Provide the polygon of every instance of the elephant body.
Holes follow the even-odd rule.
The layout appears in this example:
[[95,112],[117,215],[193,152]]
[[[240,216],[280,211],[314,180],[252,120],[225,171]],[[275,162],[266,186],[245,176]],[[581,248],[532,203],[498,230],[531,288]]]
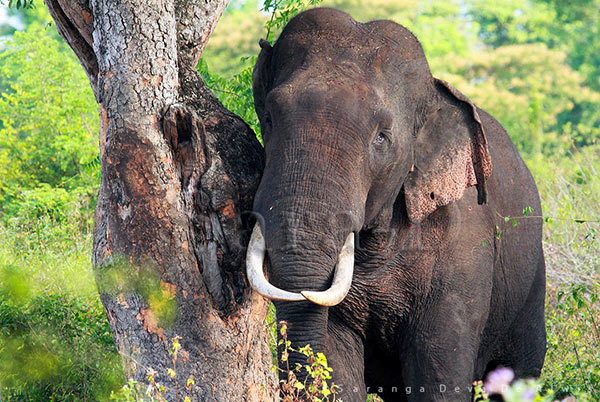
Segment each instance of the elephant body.
[[[264,44],[253,74],[255,103],[265,141],[266,165],[254,206],[266,243],[269,281],[286,292],[325,291],[331,287],[339,253],[349,233],[355,233],[354,267],[351,287],[339,305],[321,305],[308,301],[275,300],[277,319],[288,322],[288,334],[294,348],[307,344],[326,354],[343,401],[364,401],[367,393],[379,393],[385,401],[472,400],[472,383],[497,366],[511,367],[519,377],[539,375],[544,360],[546,337],[544,319],[545,275],[540,201],[534,180],[500,123],[447,83],[432,77],[420,44],[408,30],[388,20],[360,24],[344,13],[331,9],[313,9],[297,15],[284,30],[274,47]],[[291,354],[291,362],[302,362],[302,355]]]

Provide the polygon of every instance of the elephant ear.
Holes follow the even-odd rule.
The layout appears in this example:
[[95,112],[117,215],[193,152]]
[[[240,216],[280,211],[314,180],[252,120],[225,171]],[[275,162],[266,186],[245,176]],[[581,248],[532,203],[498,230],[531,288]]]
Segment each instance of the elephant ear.
[[271,61],[273,49],[267,40],[263,39],[260,39],[259,44],[261,47],[261,51],[255,64],[252,75],[254,104],[256,112],[261,122],[263,121],[265,101],[266,96],[272,85]]
[[487,200],[485,179],[491,175],[492,165],[484,129],[476,107],[467,97],[445,81],[435,79],[435,86],[442,99],[439,105],[431,110],[425,118],[425,122],[418,132],[414,152],[414,166],[405,183],[405,194],[408,217],[412,222],[417,223],[438,208],[461,198],[466,188],[476,185],[478,193],[478,204],[484,204]]

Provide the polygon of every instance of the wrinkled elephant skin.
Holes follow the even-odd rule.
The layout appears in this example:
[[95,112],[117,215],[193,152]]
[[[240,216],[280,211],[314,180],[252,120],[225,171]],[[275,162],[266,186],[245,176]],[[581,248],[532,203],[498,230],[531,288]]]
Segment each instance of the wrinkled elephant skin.
[[[544,361],[546,337],[544,322],[545,269],[542,244],[541,204],[534,180],[502,126],[451,85],[432,76],[420,43],[407,29],[389,20],[359,23],[341,11],[323,8],[305,11],[291,20],[273,47],[261,40],[262,49],[253,72],[253,91],[264,140],[267,164],[253,205],[262,231],[269,285],[292,294],[295,301],[276,300],[277,319],[288,321],[288,334],[294,348],[307,344],[326,354],[343,401],[364,401],[368,392],[378,392],[385,401],[471,401],[471,384],[496,366],[512,367],[517,376],[538,376]],[[332,285],[342,247],[354,246],[353,272],[343,274],[352,279],[349,290],[338,284],[332,298],[314,297],[311,302],[300,295],[323,295]],[[290,366],[303,361],[299,354],[292,353]],[[525,219],[523,210],[531,206],[533,213]],[[267,280],[261,272],[255,277],[264,284]],[[516,227],[503,217],[515,217]]]

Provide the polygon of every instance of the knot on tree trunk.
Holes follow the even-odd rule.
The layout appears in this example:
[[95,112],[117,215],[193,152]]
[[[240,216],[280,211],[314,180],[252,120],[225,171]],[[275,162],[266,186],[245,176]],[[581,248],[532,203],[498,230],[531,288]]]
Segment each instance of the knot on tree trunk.
[[163,130],[165,138],[170,145],[174,163],[181,183],[182,199],[192,227],[190,237],[193,241],[192,247],[198,262],[204,282],[216,305],[223,314],[228,314],[236,309],[236,305],[247,297],[245,273],[243,269],[249,230],[246,213],[252,209],[251,198],[258,183],[262,161],[258,159],[254,168],[256,173],[240,181],[240,176],[232,177],[232,167],[223,160],[235,147],[234,143],[222,144],[215,131],[221,132],[224,126],[230,126],[222,120],[229,120],[233,116],[223,113],[214,113],[204,120],[200,118],[194,109],[186,104],[181,103],[170,106],[163,117]]

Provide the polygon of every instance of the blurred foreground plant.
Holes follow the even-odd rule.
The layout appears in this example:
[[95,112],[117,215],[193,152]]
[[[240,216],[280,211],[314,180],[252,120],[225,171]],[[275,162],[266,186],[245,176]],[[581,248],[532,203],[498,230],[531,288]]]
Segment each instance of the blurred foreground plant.
[[[297,350],[291,347],[291,341],[288,340],[287,333],[287,323],[284,321],[280,321],[280,330],[281,338],[278,342],[278,345],[283,347],[281,355],[280,362],[286,365],[286,369],[281,369],[274,365],[274,370],[280,370],[287,375],[287,379],[280,380],[280,394],[284,402],[321,401],[326,402],[335,401],[338,390],[338,386],[332,382],[328,383],[331,378],[331,372],[334,370],[328,366],[327,360],[324,354],[319,352],[315,354],[310,345],[305,345]],[[289,361],[289,355],[294,352],[299,353],[306,357],[306,364],[296,363],[294,368],[290,368]],[[304,381],[298,380],[298,375],[305,371],[305,377]]]
[[[147,373],[148,384],[145,386],[131,379],[117,392],[112,392],[110,396],[110,401],[125,402],[136,402],[140,401],[155,402],[167,402],[166,395],[166,388],[156,379],[160,376],[153,368],[144,368]],[[180,341],[181,337],[177,336],[172,339],[172,345],[170,351],[172,368],[168,368],[164,374],[175,381],[175,399],[169,399],[169,401],[178,402],[191,402],[190,396],[186,395],[181,400],[180,387],[178,381],[177,365],[178,355],[181,348]],[[192,390],[195,384],[193,376],[189,376],[182,387],[181,392]]]

